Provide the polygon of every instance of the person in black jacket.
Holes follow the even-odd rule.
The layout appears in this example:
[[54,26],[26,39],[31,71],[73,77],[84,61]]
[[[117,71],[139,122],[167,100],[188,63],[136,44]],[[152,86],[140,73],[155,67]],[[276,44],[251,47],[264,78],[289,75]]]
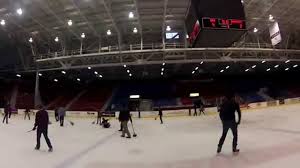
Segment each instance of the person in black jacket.
[[128,122],[131,118],[130,113],[130,111],[126,109],[122,109],[120,112],[119,116],[119,120],[121,123],[122,128],[120,129],[122,129],[122,133],[121,137],[125,137],[125,134],[127,134],[127,137],[125,138],[131,138],[131,135],[128,128]]
[[[239,152],[239,149],[237,149],[238,135],[238,125],[240,124],[241,118],[241,111],[238,103],[235,101],[233,93],[228,93],[230,94],[226,95],[224,102],[221,104],[220,111],[220,118],[222,122],[223,128],[223,132],[218,145],[217,153],[220,153],[222,149],[223,144],[225,140],[228,130],[231,129],[233,136],[233,142],[232,146],[233,152]],[[239,113],[238,114],[238,122],[236,122],[235,117],[235,112]]]
[[158,111],[159,111],[158,115],[159,115],[161,123],[162,124],[163,124],[163,120],[162,119],[163,113],[161,107],[159,107]]
[[26,108],[24,112],[25,113],[24,120],[26,120],[26,115],[30,121],[30,108]]
[[97,113],[97,123],[95,124],[99,124],[102,125],[102,120],[101,122],[102,114],[103,113],[100,109]]
[[4,123],[6,119],[6,124],[8,124],[8,120],[9,116],[11,113],[11,108],[9,103],[7,103],[4,108],[4,114],[3,123]]
[[48,137],[48,129],[49,119],[48,112],[42,106],[38,108],[40,109],[39,110],[36,114],[34,128],[31,130],[36,130],[37,127],[37,143],[35,149],[38,150],[40,149],[40,140],[42,133],[44,137],[49,148],[49,150],[47,151],[51,152],[53,151],[53,147],[52,146],[49,138]]

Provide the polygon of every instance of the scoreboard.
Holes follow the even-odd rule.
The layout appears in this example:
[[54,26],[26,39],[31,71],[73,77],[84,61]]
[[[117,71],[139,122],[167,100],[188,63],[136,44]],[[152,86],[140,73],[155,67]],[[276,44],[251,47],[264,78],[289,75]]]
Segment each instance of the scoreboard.
[[241,0],[191,0],[191,5],[187,16],[185,22],[189,39],[190,47],[227,47],[232,45],[236,41],[245,33],[247,29],[246,25],[244,7]]
[[246,22],[245,20],[233,19],[226,19],[216,18],[212,18],[204,17],[206,18],[202,18],[202,26],[203,28],[220,29],[229,29],[242,30],[246,30]]

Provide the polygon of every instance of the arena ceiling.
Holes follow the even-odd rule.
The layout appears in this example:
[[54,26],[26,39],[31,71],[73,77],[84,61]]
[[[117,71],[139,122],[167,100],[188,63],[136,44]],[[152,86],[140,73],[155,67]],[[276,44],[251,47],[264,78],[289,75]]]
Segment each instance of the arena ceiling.
[[[54,38],[57,37],[64,39],[72,38],[72,40],[81,39],[81,34],[85,33],[86,37],[86,41],[90,40],[94,41],[98,38],[102,39],[110,44],[117,44],[118,36],[120,36],[121,43],[128,44],[135,44],[140,42],[141,34],[145,43],[161,42],[163,33],[165,32],[166,26],[170,26],[173,31],[178,31],[184,38],[184,24],[185,18],[189,9],[190,0],[93,0],[22,0],[17,1],[3,0],[0,3],[0,18],[6,21],[5,26],[2,26],[1,34],[9,34],[13,37],[25,40],[23,42],[28,42],[29,37],[33,37],[34,40],[43,43],[54,43]],[[282,31],[287,32],[292,32],[299,31],[300,27],[300,0],[243,0],[247,18],[247,26],[250,31],[256,26],[262,33],[268,28],[269,20],[269,15],[273,16],[275,20],[279,22]],[[21,16],[17,14],[16,10],[21,8],[23,13]],[[112,35],[107,37],[107,30],[111,30]],[[72,20],[72,26],[68,26],[68,20]],[[137,28],[138,33],[133,33],[133,28]],[[134,18],[128,18],[131,11]]]
[[[60,51],[65,48],[68,50],[79,49],[82,41],[85,48],[92,49],[110,45],[113,46],[121,45],[140,44],[142,37],[144,45],[151,44],[162,43],[168,25],[173,31],[178,32],[180,37],[176,43],[184,43],[185,39],[184,23],[189,9],[190,0],[20,0],[16,1],[6,0],[0,0],[0,21],[5,20],[5,25],[0,25],[0,51],[6,54],[9,47],[2,48],[8,44],[17,46],[17,50],[13,52],[16,57],[10,56],[5,56],[1,62],[7,62],[14,65],[1,67],[1,69],[12,67],[15,69],[21,69],[16,66],[36,66],[30,46],[34,46],[36,54]],[[284,39],[278,48],[287,48],[300,49],[300,42],[297,37],[300,37],[300,0],[241,0],[245,8],[248,32],[240,39],[240,43],[254,43],[258,42],[270,44],[268,29],[270,14],[278,22]],[[190,74],[193,70],[182,65],[174,65],[172,71],[176,71],[182,67]],[[148,69],[158,69],[158,76],[161,70],[161,66],[152,66]],[[18,14],[17,9],[22,9],[22,15]],[[59,43],[53,41],[57,36],[59,39]],[[254,28],[258,29],[257,33],[252,32]],[[29,41],[31,37],[33,41],[31,45]],[[86,38],[81,38],[83,32]],[[71,19],[72,26],[68,25]],[[110,29],[111,35],[107,35]],[[30,49],[24,52],[24,48]],[[219,72],[220,68],[214,70]],[[122,74],[123,70],[117,72]],[[134,15],[130,19],[129,15]],[[135,27],[137,31],[134,32]]]

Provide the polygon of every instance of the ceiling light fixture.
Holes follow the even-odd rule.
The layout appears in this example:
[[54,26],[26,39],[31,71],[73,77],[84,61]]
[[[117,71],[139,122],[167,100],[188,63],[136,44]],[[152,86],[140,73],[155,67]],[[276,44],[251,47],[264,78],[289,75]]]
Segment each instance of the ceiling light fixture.
[[226,66],[226,69],[229,69],[230,67],[231,66]]
[[72,20],[68,20],[68,22],[67,22],[69,26],[72,26],[73,24]]
[[40,73],[37,75],[42,76],[42,74]]
[[77,81],[80,82],[81,81],[80,78],[77,78]]
[[275,65],[274,68],[278,68],[279,66],[280,65]]
[[286,68],[285,71],[288,71],[289,69],[290,68]]
[[274,21],[274,19],[273,15],[269,15],[269,21]]
[[93,73],[96,75],[98,75],[98,72],[96,71]]
[[91,70],[91,67],[88,67],[89,70]]
[[54,41],[57,42],[59,42],[59,38],[57,37],[55,37]]
[[30,44],[31,43],[33,43],[33,38],[31,36],[29,39]]
[[5,20],[1,20],[0,24],[3,26],[6,24]]
[[286,60],[285,63],[289,63],[290,61],[291,60]]
[[21,78],[21,75],[19,74],[15,75],[20,78]]
[[136,27],[133,29],[133,33],[137,33],[138,31]]
[[56,79],[54,79],[54,82],[58,82],[58,80]]
[[171,31],[171,27],[169,26],[167,26],[166,31]]
[[256,29],[255,27],[253,30],[254,33],[257,33],[258,31],[257,27]]
[[107,35],[111,36],[110,35],[112,34],[111,30],[107,30]]
[[219,72],[223,73],[225,71],[223,69]]
[[125,68],[128,66],[125,64],[122,66]]
[[293,68],[297,68],[299,66],[297,64],[293,66]]
[[81,37],[83,39],[86,37],[84,32],[83,34],[82,32]]
[[66,72],[65,71],[61,71],[62,74],[66,74]]
[[265,71],[270,71],[272,69],[269,68]]
[[23,14],[23,10],[20,8],[18,8],[16,12],[17,12],[18,15],[22,15]]
[[252,69],[256,68],[256,65],[254,65],[253,64]]
[[134,16],[133,12],[129,12],[128,18],[129,17],[130,18],[134,18]]

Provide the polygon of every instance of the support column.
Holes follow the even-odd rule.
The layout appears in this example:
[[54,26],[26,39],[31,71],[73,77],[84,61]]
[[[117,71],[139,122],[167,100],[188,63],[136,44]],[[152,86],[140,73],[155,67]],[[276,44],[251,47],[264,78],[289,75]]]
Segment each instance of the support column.
[[188,46],[187,40],[186,36],[188,35],[186,27],[186,24],[184,24],[184,35],[183,40],[184,38],[184,45],[186,49]]
[[80,55],[82,55],[83,45],[83,40],[79,40],[81,41],[80,48]]
[[163,49],[167,48],[165,46],[165,34],[163,32],[162,37],[162,39]]
[[40,94],[39,89],[39,71],[36,71],[36,77],[35,88],[34,103],[35,108],[40,105],[42,105]]
[[143,50],[143,36],[141,36],[141,45],[140,43],[141,47],[141,50]]
[[99,37],[99,48],[98,52],[101,53],[101,47],[102,49],[101,42],[101,37]]

